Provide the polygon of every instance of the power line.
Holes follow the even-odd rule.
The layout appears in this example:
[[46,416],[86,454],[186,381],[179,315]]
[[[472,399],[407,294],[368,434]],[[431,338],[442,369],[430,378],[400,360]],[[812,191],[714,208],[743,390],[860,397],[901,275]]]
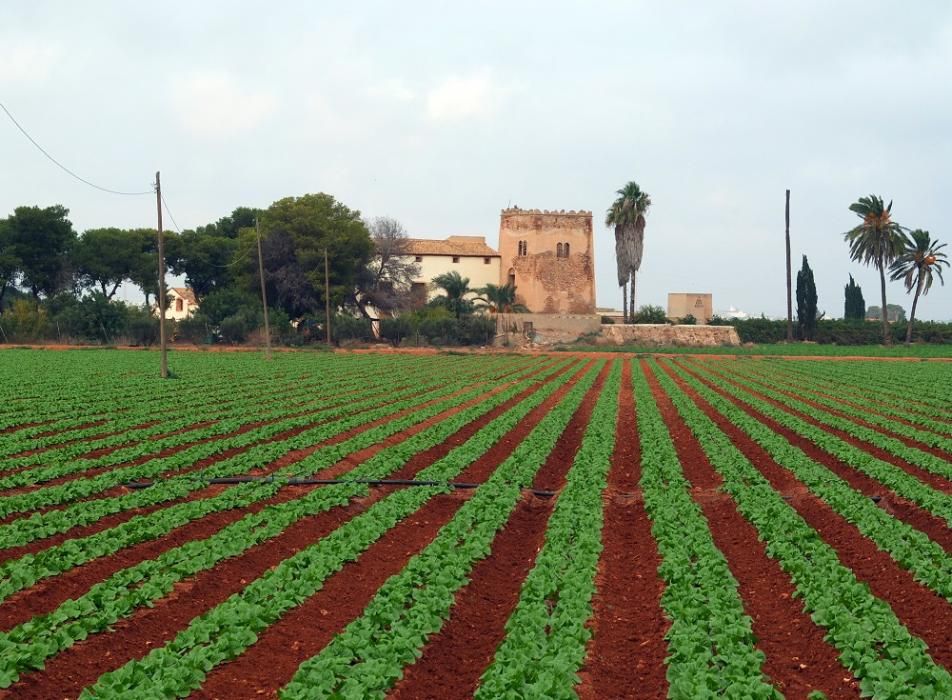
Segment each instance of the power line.
[[163,194],[160,193],[161,200],[166,212],[171,220],[175,228],[174,230],[179,233],[181,233],[181,229],[178,225],[171,211]]
[[49,160],[69,175],[83,183],[98,190],[111,194],[129,196],[138,196],[152,194],[154,190],[135,192],[119,191],[104,187],[94,183],[78,175],[58,161],[39,144],[12,115],[4,105],[0,102],[0,107],[21,133]]

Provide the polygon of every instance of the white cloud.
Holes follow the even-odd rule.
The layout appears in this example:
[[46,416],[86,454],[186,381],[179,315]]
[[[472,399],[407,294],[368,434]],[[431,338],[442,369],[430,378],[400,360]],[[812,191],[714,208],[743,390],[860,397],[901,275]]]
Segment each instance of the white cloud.
[[472,118],[483,118],[496,112],[510,89],[495,82],[489,71],[485,69],[466,77],[452,76],[447,79],[428,92],[426,108],[427,116],[433,121],[457,121]]
[[228,137],[253,130],[275,111],[277,104],[276,98],[268,92],[251,90],[241,85],[229,74],[215,72],[200,72],[177,79],[172,85],[172,102],[178,118],[185,128],[198,135]]
[[17,39],[9,37],[0,37],[0,83],[29,82],[38,82],[44,80],[49,74],[61,55],[61,50],[59,46],[53,43],[31,40]]
[[413,101],[417,95],[408,87],[404,80],[400,79],[391,79],[382,83],[371,86],[368,90],[368,94],[372,97],[383,98],[405,103]]

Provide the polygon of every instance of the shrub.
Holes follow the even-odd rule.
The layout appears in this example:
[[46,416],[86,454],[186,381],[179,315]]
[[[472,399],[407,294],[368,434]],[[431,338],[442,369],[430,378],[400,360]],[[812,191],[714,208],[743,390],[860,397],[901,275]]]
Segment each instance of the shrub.
[[639,308],[633,317],[633,323],[638,324],[664,324],[668,322],[665,310],[662,307],[654,305],[646,305]]
[[466,345],[491,345],[496,335],[496,319],[480,315],[472,315],[462,318],[459,322],[459,328],[457,335],[461,344]]
[[614,319],[611,317],[603,315],[602,317],[601,315],[601,324],[606,325],[610,325],[615,323]]
[[411,318],[407,316],[401,316],[396,318],[382,319],[380,323],[380,333],[382,338],[390,342],[395,346],[399,346],[406,338],[410,337],[416,333],[416,327]]
[[682,318],[677,322],[681,325],[697,325],[697,321],[696,317],[691,314],[689,314]]
[[202,312],[198,312],[176,323],[175,331],[175,337],[197,345],[200,344],[211,344],[214,339],[212,331],[210,327],[208,318]]
[[343,341],[360,341],[367,342],[374,338],[370,319],[361,317],[357,317],[347,314],[338,314],[331,319],[331,326],[332,340],[338,345]]

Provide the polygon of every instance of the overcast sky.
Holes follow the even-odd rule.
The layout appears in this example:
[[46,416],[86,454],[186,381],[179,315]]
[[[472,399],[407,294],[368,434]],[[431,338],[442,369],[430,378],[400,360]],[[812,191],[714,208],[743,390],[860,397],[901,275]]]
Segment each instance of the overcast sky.
[[[604,214],[618,188],[633,178],[652,196],[637,303],[665,304],[669,291],[713,292],[715,310],[733,305],[752,314],[785,315],[783,223],[785,187],[792,190],[792,247],[795,271],[806,253],[815,272],[821,311],[843,316],[843,288],[851,272],[862,286],[867,304],[879,304],[878,273],[851,262],[841,233],[858,223],[848,204],[872,192],[893,200],[896,221],[952,243],[950,180],[952,161],[952,3],[939,2],[710,2],[446,3],[54,2],[6,0],[0,8],[0,99],[45,148],[80,175],[113,189],[148,190],[157,169],[177,225],[188,228],[215,220],[240,205],[265,207],[280,197],[324,191],[368,216],[389,215],[401,221],[413,237],[482,234],[495,246],[501,208],[589,209],[595,213],[597,305],[620,307],[613,257],[613,233],[604,227]],[[75,181],[48,162],[0,114],[0,217],[25,204],[68,206],[75,228],[154,226],[154,199],[106,195]],[[952,321],[952,277],[919,303],[919,318]],[[910,308],[911,297],[898,282],[888,285],[889,300]]]

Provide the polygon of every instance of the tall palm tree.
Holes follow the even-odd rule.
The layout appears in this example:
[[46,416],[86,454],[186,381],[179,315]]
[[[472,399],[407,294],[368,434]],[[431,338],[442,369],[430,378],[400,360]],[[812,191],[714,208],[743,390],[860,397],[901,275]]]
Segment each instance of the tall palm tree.
[[910,232],[910,240],[905,250],[890,264],[891,280],[903,279],[907,292],[916,289],[907,326],[906,344],[911,344],[913,323],[919,296],[927,294],[932,285],[934,273],[943,285],[942,267],[949,265],[946,254],[939,251],[947,245],[931,239],[929,232],[918,229]]
[[432,283],[435,287],[443,290],[444,294],[437,297],[432,301],[443,305],[459,319],[463,313],[468,313],[472,308],[472,302],[465,297],[473,291],[469,286],[469,278],[464,278],[456,270],[433,277]]
[[891,336],[887,319],[886,298],[886,267],[891,263],[906,249],[908,240],[901,226],[891,219],[892,202],[884,206],[883,198],[874,195],[862,198],[850,205],[849,209],[862,219],[862,223],[844,234],[845,240],[849,243],[851,260],[867,265],[872,264],[880,271],[881,285],[881,314],[884,344],[891,344]]
[[[640,188],[635,181],[630,181],[617,191],[618,197],[606,213],[605,226],[614,227],[616,246],[616,262],[618,283],[623,289],[623,314],[626,324],[635,315],[636,275],[640,267],[642,259],[646,213],[651,204],[650,196]],[[630,304],[627,297],[629,279],[631,284],[630,293]]]

